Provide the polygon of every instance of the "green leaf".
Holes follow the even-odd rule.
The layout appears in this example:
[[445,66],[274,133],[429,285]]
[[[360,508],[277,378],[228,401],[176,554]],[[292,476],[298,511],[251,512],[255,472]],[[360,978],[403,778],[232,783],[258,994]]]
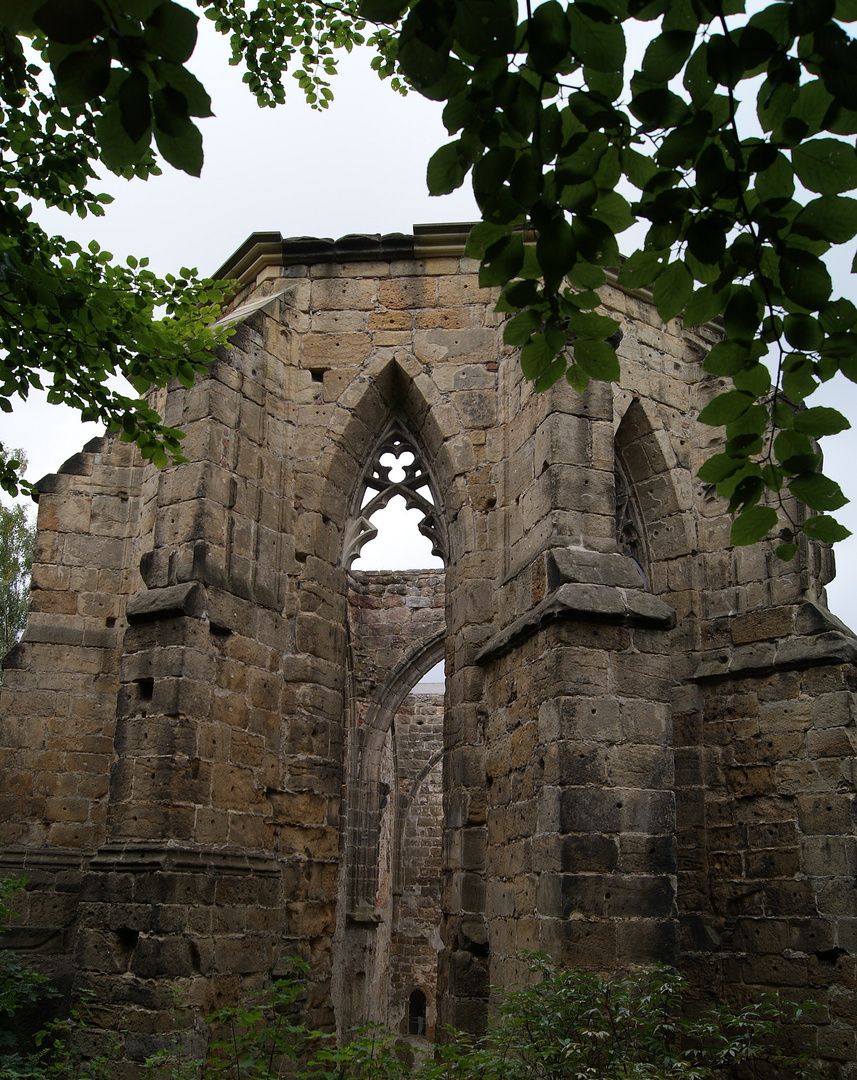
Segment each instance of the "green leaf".
[[813,540],[831,544],[847,539],[851,535],[850,531],[834,519],[825,515],[817,515],[806,519],[801,526],[803,532]]
[[190,58],[196,45],[198,17],[189,9],[170,0],[166,0],[155,9],[146,21],[143,36],[146,43],[155,54],[165,60],[173,63],[182,64]]
[[779,462],[785,471],[792,475],[802,472],[813,471],[817,466],[819,459],[818,455],[813,453],[812,444],[808,437],[792,430],[780,430],[776,436],[774,443],[774,451]]
[[817,382],[814,375],[814,367],[812,361],[805,355],[801,353],[793,353],[785,359],[783,366],[782,386],[786,395],[795,403],[800,403],[817,388]]
[[652,157],[641,154],[632,148],[623,147],[620,153],[622,170],[634,187],[641,189],[645,188],[658,169]]
[[516,158],[515,152],[510,146],[501,146],[490,150],[479,159],[474,166],[473,173],[473,185],[474,193],[480,202],[486,198],[490,199],[496,196],[508,178]]
[[608,266],[616,266],[621,258],[616,238],[607,224],[595,217],[588,217],[581,214],[574,218],[572,228],[575,243],[581,258],[593,263]]
[[839,509],[848,502],[837,483],[829,478],[817,472],[795,476],[789,482],[789,488],[793,495],[812,509],[818,511],[826,511]]
[[598,289],[606,283],[606,273],[602,267],[582,262],[577,262],[568,275],[568,279],[571,284],[582,289]]
[[384,23],[393,23],[399,19],[408,6],[407,0],[360,0],[358,10],[361,17],[371,22]]
[[464,181],[471,163],[461,139],[440,147],[429,160],[427,168],[427,184],[430,195],[436,196],[450,193],[460,187]]
[[794,430],[814,438],[837,434],[842,431],[850,429],[851,425],[847,418],[835,409],[830,407],[817,406],[797,412],[794,417]]
[[845,243],[857,234],[857,199],[831,195],[820,197],[811,201],[798,213],[793,226],[795,230],[813,238],[825,240],[835,244]]
[[665,88],[645,89],[631,99],[630,110],[647,129],[671,129],[679,125],[688,114],[688,106],[679,96]]
[[646,49],[641,68],[641,73],[645,79],[651,83],[666,83],[681,71],[693,47],[695,36],[694,32],[687,30],[673,30],[664,32],[653,39]]
[[623,196],[614,190],[598,198],[592,212],[593,217],[602,222],[615,234],[624,231],[633,225],[637,220],[632,212],[629,204]]
[[528,21],[527,37],[529,48],[528,63],[543,76],[553,74],[565,60],[570,48],[569,25],[565,10],[556,0],[548,0],[536,7]]
[[211,109],[211,100],[206,90],[196,77],[185,67],[163,61],[155,61],[152,65],[153,70],[159,80],[167,87],[181,93],[186,101],[188,114],[192,116],[203,117],[213,116]]
[[694,284],[693,278],[683,261],[674,261],[663,270],[656,280],[653,291],[653,297],[660,316],[667,323],[682,311],[693,294]]
[[733,340],[749,343],[755,338],[762,320],[763,308],[752,289],[746,286],[736,286],[726,305],[724,312],[724,323],[727,334]]
[[92,40],[105,26],[105,13],[94,0],[46,0],[34,13],[33,20],[38,28],[51,40],[60,44],[71,45]]
[[95,130],[100,148],[100,157],[105,166],[112,171],[119,172],[141,160],[150,145],[150,135],[148,131],[137,143],[131,140],[122,122],[120,105],[118,101],[107,106],[102,114],[95,119]]
[[687,64],[683,80],[683,85],[690,95],[693,102],[698,108],[710,102],[717,85],[708,72],[708,65],[707,44],[703,41],[694,52]]
[[187,136],[191,135],[194,126],[188,115],[186,99],[181,93],[170,88],[164,88],[154,93],[152,99],[152,109],[154,120],[156,136],[160,134],[176,140],[180,140]]
[[107,42],[100,42],[94,46],[69,53],[54,69],[54,75],[58,99],[64,106],[75,106],[91,101],[103,95],[107,88],[110,78],[111,53]]
[[614,349],[605,341],[578,339],[574,344],[574,360],[586,373],[591,378],[602,381],[617,382],[620,378],[620,367],[618,358]]
[[175,168],[194,176],[199,176],[202,170],[203,160],[202,135],[195,125],[188,121],[188,126],[182,134],[175,136],[156,128],[154,133],[157,146],[159,151],[166,161]]
[[826,332],[832,334],[849,330],[857,324],[857,307],[849,300],[845,298],[839,298],[823,306],[819,314],[819,321]]
[[652,250],[638,249],[626,260],[621,265],[618,276],[619,285],[632,289],[651,287],[661,270],[661,266],[664,253]]
[[696,289],[684,309],[683,323],[686,328],[697,326],[709,322],[721,314],[728,295],[728,290],[715,290],[713,285],[709,284]]
[[480,260],[484,257],[486,250],[503,237],[511,234],[511,226],[482,221],[476,224],[471,228],[464,253],[467,258]]
[[29,36],[37,32],[38,28],[35,19],[35,14],[45,0],[0,0],[0,23],[4,24],[13,35],[23,34]]
[[580,4],[569,4],[567,12],[571,46],[575,55],[582,61],[585,66],[596,71],[612,73],[621,72],[624,66],[626,49],[624,33],[620,23],[591,18],[583,11]]
[[509,175],[509,185],[512,196],[525,211],[529,212],[541,194],[542,180],[541,170],[532,153],[523,152],[516,159]]
[[777,156],[773,164],[758,174],[755,179],[755,191],[760,201],[775,199],[787,200],[792,198],[795,189],[794,176],[794,170],[790,161],[782,152],[778,152]]
[[591,311],[576,311],[569,317],[569,327],[578,337],[596,341],[601,341],[613,336],[619,328],[617,321],[609,316],[604,316]]
[[792,0],[789,13],[789,29],[794,36],[800,36],[810,33],[834,16],[836,5],[835,0]]
[[798,546],[792,543],[782,544],[775,549],[775,554],[777,558],[785,562],[793,560],[798,551]]
[[821,326],[817,320],[807,315],[789,314],[784,317],[783,323],[786,340],[794,348],[800,351],[817,351],[824,341],[824,334]]
[[557,283],[565,276],[574,264],[578,252],[571,226],[564,217],[552,223],[549,228],[540,231],[537,241],[536,249],[539,262],[543,269],[546,280]]
[[767,408],[763,405],[754,403],[737,417],[726,424],[726,450],[730,453],[740,453],[751,455],[760,452],[762,447],[762,437],[767,430],[769,418]]
[[138,68],[129,73],[120,86],[118,97],[122,125],[131,142],[137,143],[149,132],[152,122],[152,112],[147,78]]
[[768,532],[776,526],[778,521],[778,516],[774,508],[763,506],[754,506],[744,511],[733,521],[730,537],[731,543],[737,546],[746,546],[757,542],[766,536]]
[[697,472],[699,479],[708,484],[719,484],[727,478],[733,475],[744,466],[746,460],[725,453],[721,453],[713,456],[704,462]]
[[765,395],[771,390],[771,375],[767,367],[761,363],[757,363],[736,372],[733,378],[733,383],[736,389],[747,392],[757,398]]
[[731,390],[718,395],[699,413],[699,421],[710,426],[723,426],[735,420],[746,412],[753,403],[753,396],[737,390]]
[[809,311],[817,310],[829,300],[832,289],[832,283],[826,266],[820,259],[808,252],[793,248],[787,248],[780,258],[780,279],[783,290],[788,298]]
[[552,360],[554,354],[550,349],[542,333],[538,331],[532,338],[521,350],[521,368],[526,379],[534,380],[546,369]]
[[397,62],[407,77],[418,89],[435,85],[443,76],[450,59],[450,41],[448,35],[448,26],[440,17],[436,26],[428,28],[423,24],[423,15],[429,16],[430,12],[424,12],[419,5],[412,8],[399,34],[397,53]]
[[791,152],[794,169],[798,178],[809,190],[827,195],[839,194],[857,187],[857,154],[852,146],[839,140],[828,138],[820,138],[811,140],[795,147]]
[[487,250],[479,271],[479,283],[482,288],[497,285],[504,285],[518,274],[523,264],[524,256],[524,242],[521,232],[503,237],[490,246]]
[[505,324],[503,335],[504,344],[515,346],[522,346],[527,342],[534,331],[541,329],[542,321],[541,314],[531,309],[523,311]]

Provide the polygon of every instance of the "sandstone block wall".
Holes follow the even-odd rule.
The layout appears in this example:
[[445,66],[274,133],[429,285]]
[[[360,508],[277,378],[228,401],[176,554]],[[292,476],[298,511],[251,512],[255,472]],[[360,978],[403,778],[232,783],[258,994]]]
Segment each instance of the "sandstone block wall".
[[[31,877],[11,941],[75,995],[93,988],[105,1026],[123,1032],[126,1074],[172,1034],[171,985],[202,1013],[264,985],[298,955],[310,961],[306,1016],[329,1028],[377,1018],[401,1030],[412,990],[427,992],[426,1022],[483,1029],[492,986],[521,977],[520,951],[539,947],[563,962],[601,969],[660,960],[686,968],[700,993],[739,998],[763,987],[818,1000],[818,1050],[844,1080],[854,1076],[855,873],[854,638],[824,607],[831,556],[804,541],[794,563],[778,563],[771,543],[732,550],[727,515],[695,471],[722,436],[694,419],[718,386],[700,367],[717,330],[662,324],[647,297],[605,286],[602,303],[622,321],[621,383],[533,394],[503,338],[491,291],[479,289],[476,265],[462,257],[466,227],[426,227],[404,236],[283,241],[279,234],[254,234],[223,269],[244,283],[229,315],[238,332],[191,391],[173,385],[155,401],[185,433],[186,464],[155,471],[116,439],[97,440],[42,483],[32,611],[25,638],[7,658],[0,715],[0,813],[4,871]],[[425,513],[424,527],[446,570],[374,575],[349,569],[372,529],[361,510],[396,487],[379,463],[386,447],[408,445],[418,467],[397,491]],[[420,678],[442,658],[446,673],[444,700],[412,694]]]

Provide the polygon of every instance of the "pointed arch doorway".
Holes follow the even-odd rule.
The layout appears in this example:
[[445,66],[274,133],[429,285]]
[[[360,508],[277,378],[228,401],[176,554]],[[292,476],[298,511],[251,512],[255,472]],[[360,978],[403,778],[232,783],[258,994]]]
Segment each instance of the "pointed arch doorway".
[[[419,440],[402,419],[394,418],[375,441],[353,496],[342,558],[348,570],[349,697],[338,921],[333,955],[339,1032],[358,1024],[377,1022],[411,1040],[432,1039],[435,1029],[438,957],[440,951],[442,799],[444,691],[443,664],[446,645],[446,529],[441,495]],[[383,535],[391,526],[382,519],[392,510],[397,518],[392,541]]]

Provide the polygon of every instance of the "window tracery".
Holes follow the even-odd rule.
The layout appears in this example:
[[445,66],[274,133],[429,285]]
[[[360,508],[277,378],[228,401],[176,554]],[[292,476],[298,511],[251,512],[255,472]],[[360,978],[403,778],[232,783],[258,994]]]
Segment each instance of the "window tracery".
[[371,518],[397,497],[403,498],[407,510],[416,509],[424,515],[418,526],[418,531],[430,541],[432,554],[446,561],[446,540],[435,495],[436,487],[431,474],[423,459],[423,453],[417,442],[398,421],[394,421],[375,445],[365,467],[352,504],[352,511],[344,540],[343,561],[346,568],[350,568],[365,545],[377,535],[378,531]]
[[632,483],[629,479],[620,457],[617,451],[615,459],[616,538],[620,551],[634,561],[642,572],[645,581],[648,582],[648,556],[645,539],[645,530]]

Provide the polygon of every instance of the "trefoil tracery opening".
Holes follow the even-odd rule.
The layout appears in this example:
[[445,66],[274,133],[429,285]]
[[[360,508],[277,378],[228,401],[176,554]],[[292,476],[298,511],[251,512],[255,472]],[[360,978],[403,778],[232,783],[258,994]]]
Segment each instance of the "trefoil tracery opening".
[[344,541],[343,562],[348,569],[360,555],[362,548],[379,533],[371,518],[398,496],[402,499],[407,510],[418,510],[423,516],[417,527],[419,531],[431,543],[431,554],[447,561],[447,545],[439,510],[433,478],[423,459],[423,453],[417,442],[398,421],[394,421],[376,443],[368,459],[353,499],[352,510]]

